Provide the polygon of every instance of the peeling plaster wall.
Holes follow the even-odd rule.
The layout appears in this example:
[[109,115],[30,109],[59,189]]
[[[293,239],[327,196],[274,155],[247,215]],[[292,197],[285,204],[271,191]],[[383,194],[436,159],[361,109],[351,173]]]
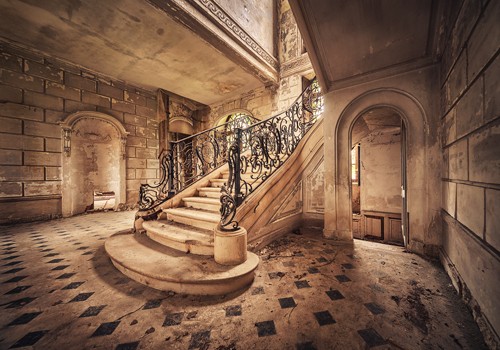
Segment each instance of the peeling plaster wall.
[[[306,73],[311,74],[313,69],[307,60],[306,64],[299,68],[297,73],[291,74],[280,78],[279,86],[275,88],[260,87],[243,94],[237,98],[211,105],[211,113],[205,117],[202,127],[199,131],[214,126],[217,121],[226,114],[239,109],[247,110],[256,118],[261,120],[284,111],[289,108],[294,101],[299,96],[303,89],[301,76]],[[298,31],[298,28],[287,0],[278,0],[279,19],[278,52],[280,66],[283,67],[287,62],[291,62],[300,58],[302,47],[302,39]]]
[[500,328],[500,309],[498,303],[500,292],[500,146],[500,60],[499,56],[500,40],[500,27],[497,22],[500,17],[500,1],[483,2],[467,0],[457,4],[451,21],[448,40],[443,55],[441,70],[441,117],[443,162],[442,177],[442,208],[445,219],[443,234],[444,264],[450,273],[456,287],[472,308],[482,330],[494,329],[485,338],[492,340],[496,335],[497,347]]
[[[65,180],[70,182],[70,190],[72,193],[71,213],[72,215],[84,212],[86,208],[93,204],[94,200],[94,191],[103,192],[114,192],[117,203],[120,196],[121,179],[120,162],[122,156],[121,145],[121,136],[117,130],[111,125],[105,122],[95,119],[80,119],[73,128],[72,139],[71,160],[68,165],[67,178],[65,173]],[[67,195],[64,191],[62,195]]]
[[401,213],[402,208],[401,185],[401,137],[400,133],[396,134],[390,133],[374,132],[361,140],[361,181],[360,192],[361,210],[378,211],[393,213]]
[[156,119],[156,98],[155,94],[58,60],[42,55],[37,52],[2,43],[0,47],[0,223],[44,219],[61,215],[62,177],[62,128],[57,124],[76,111],[97,111],[112,116],[122,123],[129,133],[126,144],[126,177],[127,205],[134,205],[138,198],[138,190],[141,183],[158,178],[158,123]]

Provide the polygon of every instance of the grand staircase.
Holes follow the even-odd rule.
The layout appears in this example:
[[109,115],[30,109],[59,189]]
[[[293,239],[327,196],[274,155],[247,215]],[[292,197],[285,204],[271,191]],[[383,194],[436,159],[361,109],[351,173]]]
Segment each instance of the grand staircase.
[[[307,95],[309,104],[313,92],[305,90],[288,112],[243,128],[239,125],[223,125],[179,141],[171,143],[169,152],[161,157],[162,176],[158,184],[141,186],[139,208],[134,226],[136,231],[117,233],[106,240],[105,249],[117,269],[134,280],[160,290],[170,290],[180,293],[204,295],[221,295],[242,289],[252,283],[260,259],[254,253],[246,251],[246,231],[240,227],[235,219],[238,207],[287,160],[317,118],[313,109],[304,102]],[[226,264],[220,259],[216,262],[223,239],[216,237],[229,237],[240,231],[245,231],[242,259],[236,264]],[[232,243],[226,246],[230,249],[237,246]],[[244,218],[248,222],[251,213]]]
[[170,290],[180,293],[199,295],[217,295],[226,294],[244,288],[252,283],[259,260],[258,256],[251,252],[247,252],[248,258],[243,264],[236,266],[225,266],[218,264],[213,260],[214,250],[214,229],[221,220],[220,209],[221,188],[228,180],[229,173],[225,171],[218,178],[210,179],[208,185],[197,187],[195,195],[181,198],[182,206],[174,208],[162,208],[156,220],[143,221],[142,226],[144,232],[118,234],[111,237],[105,242],[105,248],[113,263],[122,273],[139,282],[161,290]]

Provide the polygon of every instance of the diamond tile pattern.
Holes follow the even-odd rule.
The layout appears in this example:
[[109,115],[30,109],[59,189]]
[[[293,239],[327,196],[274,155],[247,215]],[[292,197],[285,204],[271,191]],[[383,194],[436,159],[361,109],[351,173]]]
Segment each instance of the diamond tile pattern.
[[90,307],[82,313],[79,317],[89,317],[96,316],[107,306],[105,305],[101,305],[99,306],[92,306]]
[[257,328],[258,337],[270,336],[276,334],[276,330],[274,321],[265,321],[256,323],[254,324]]
[[347,282],[352,281],[345,275],[336,275],[335,277],[339,282],[344,283],[342,282]]
[[167,315],[163,323],[163,327],[179,325],[183,322],[182,321],[184,314],[185,313],[181,312],[179,313],[173,313],[167,314]]
[[[265,248],[252,285],[236,293],[211,297],[186,295],[157,290],[138,283],[119,272],[112,264],[103,247],[105,239],[111,234],[131,227],[136,211],[80,215],[72,218],[0,227],[0,269],[0,329],[0,349],[19,348],[50,349],[213,349],[224,350],[247,349],[355,349],[387,347],[386,337],[402,348],[415,348],[415,342],[407,334],[419,334],[421,342],[432,348],[454,349],[458,346],[450,334],[454,334],[462,344],[474,344],[474,350],[486,350],[478,332],[472,342],[464,339],[478,329],[467,329],[467,322],[474,322],[468,314],[455,306],[461,302],[455,294],[447,294],[449,281],[444,272],[415,255],[399,252],[393,246],[385,252],[380,244],[372,249],[372,243],[364,242],[362,248],[336,244],[321,238],[321,233],[300,230],[301,235],[287,235]],[[430,332],[425,336],[404,314],[408,297],[416,287],[423,289],[426,299],[440,315],[439,320],[432,318],[428,321]],[[390,275],[394,282],[375,282],[371,263],[380,268],[381,251],[384,256],[384,272]],[[410,269],[412,260],[418,261],[418,269]],[[444,333],[441,328],[446,321],[448,326]],[[439,293],[426,292],[437,288]],[[460,314],[460,321],[452,319]],[[394,300],[401,303],[395,308]]]
[[82,285],[85,282],[71,282],[71,283],[62,288],[62,290],[66,290],[75,289]]
[[367,309],[373,314],[376,315],[385,313],[385,309],[379,305],[373,302],[369,303],[366,303],[364,304]]
[[162,300],[160,299],[156,299],[154,300],[148,300],[144,306],[143,308],[144,310],[157,308],[161,306]]
[[280,306],[282,309],[287,308],[291,308],[297,306],[293,297],[285,297],[287,298],[282,298],[278,299]]
[[190,350],[193,349],[207,348],[207,346],[210,340],[211,330],[206,330],[208,331],[203,331],[195,333],[192,335],[188,349]]
[[35,345],[47,332],[48,334],[48,330],[42,330],[40,331],[36,331],[28,333],[20,339],[13,345],[12,344],[11,348],[17,348],[31,346]]
[[232,305],[234,306],[230,306],[226,307],[225,312],[226,310],[226,317],[235,316],[241,316],[242,314],[242,310],[241,305]]
[[80,302],[85,301],[89,298],[95,293],[91,292],[88,292],[90,293],[81,293],[76,296],[72,299],[71,298],[70,302]]
[[326,311],[315,312],[314,315],[319,325],[322,326],[336,323],[329,311],[326,310]]
[[115,349],[116,350],[135,350],[137,349],[139,345],[139,341],[135,341],[137,342],[122,343],[117,345]]
[[326,293],[331,300],[337,300],[344,299],[344,297],[341,293],[340,291],[336,290],[330,290],[326,291]]
[[95,331],[92,335],[91,337],[95,337],[111,335],[113,333],[120,323],[120,321],[113,321],[115,322],[110,322],[102,323]]
[[309,281],[303,280],[299,280],[294,282],[296,286],[298,289],[307,288],[311,288],[311,287],[308,282]]
[[24,279],[29,276],[16,276],[8,280],[3,282],[4,283],[15,283],[20,281]]
[[366,343],[368,347],[369,348],[370,348],[386,344],[386,342],[384,338],[375,330],[371,328],[367,328],[369,329],[358,330],[358,333],[363,339]]
[[12,294],[17,294],[26,290],[30,288],[32,286],[18,286],[11,290],[6,293],[5,294],[5,295]]
[[23,314],[11,322],[10,321],[9,326],[16,325],[26,324],[33,320],[35,318],[43,312],[36,312],[34,313],[27,313]]

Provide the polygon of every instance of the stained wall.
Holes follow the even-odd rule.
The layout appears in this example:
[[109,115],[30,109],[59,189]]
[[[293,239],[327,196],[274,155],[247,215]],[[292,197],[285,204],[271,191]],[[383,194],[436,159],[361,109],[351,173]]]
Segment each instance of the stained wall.
[[71,64],[44,55],[34,51],[3,43],[0,47],[0,223],[22,220],[42,219],[61,215],[62,177],[62,130],[59,124],[70,114],[80,111],[98,111],[111,116],[123,124],[129,133],[126,144],[126,204],[133,205],[137,202],[140,183],[158,178],[158,134],[156,116],[156,96],[152,93]]
[[361,211],[378,211],[392,213],[401,213],[402,208],[401,187],[401,136],[400,132],[391,132],[377,131],[360,140],[361,150],[360,165],[362,174],[360,190],[360,197]]
[[441,98],[442,158],[442,211],[444,220],[443,235],[443,264],[451,276],[457,289],[469,304],[483,327],[493,329],[497,336],[500,330],[500,311],[497,300],[500,293],[500,163],[500,89],[499,85],[500,67],[499,51],[500,45],[500,27],[497,22],[500,15],[500,1],[483,2],[466,0],[458,3],[453,14],[447,42],[442,58],[440,94]]

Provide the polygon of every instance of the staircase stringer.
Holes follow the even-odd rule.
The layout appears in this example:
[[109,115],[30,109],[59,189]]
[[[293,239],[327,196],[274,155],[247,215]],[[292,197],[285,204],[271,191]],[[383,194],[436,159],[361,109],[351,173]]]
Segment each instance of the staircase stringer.
[[248,231],[248,244],[254,248],[264,246],[280,236],[301,226],[303,210],[286,218],[277,220],[275,214],[284,204],[290,194],[298,184],[302,182],[303,174],[311,163],[321,157],[317,157],[318,153],[322,153],[324,141],[323,132],[323,120],[319,120],[303,138],[293,153],[282,166],[278,169],[258,187],[255,191],[251,193],[237,209],[235,220]]

